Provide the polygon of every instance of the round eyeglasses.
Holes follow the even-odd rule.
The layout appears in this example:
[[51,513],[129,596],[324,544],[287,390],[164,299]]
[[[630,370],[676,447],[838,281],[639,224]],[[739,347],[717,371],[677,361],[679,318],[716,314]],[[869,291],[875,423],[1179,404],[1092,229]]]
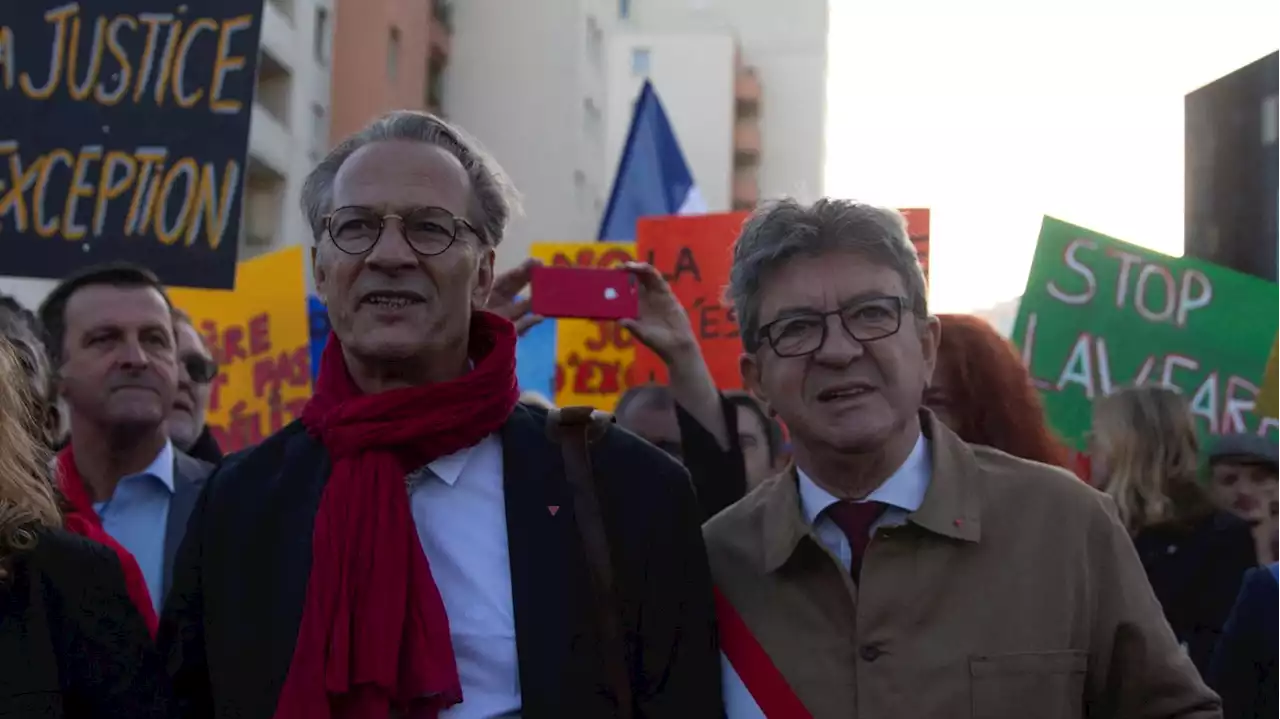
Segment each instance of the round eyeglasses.
[[413,251],[420,255],[431,256],[442,254],[456,241],[461,227],[478,236],[474,227],[468,222],[439,207],[421,207],[402,214],[380,214],[370,208],[361,206],[348,206],[337,209],[324,218],[325,229],[336,247],[347,254],[358,255],[370,252],[380,239],[388,220],[397,219],[402,223],[403,236]]

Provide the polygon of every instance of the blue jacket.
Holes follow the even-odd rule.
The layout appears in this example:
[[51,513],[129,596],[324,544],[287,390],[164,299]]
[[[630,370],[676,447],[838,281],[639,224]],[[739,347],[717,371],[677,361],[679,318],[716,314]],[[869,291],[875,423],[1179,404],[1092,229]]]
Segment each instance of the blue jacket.
[[1277,615],[1280,598],[1280,584],[1277,580],[1277,564],[1273,563],[1266,567],[1256,568],[1247,573],[1238,597],[1213,656],[1208,677],[1209,683],[1222,696],[1225,719],[1273,718],[1277,716],[1277,647],[1280,625]]

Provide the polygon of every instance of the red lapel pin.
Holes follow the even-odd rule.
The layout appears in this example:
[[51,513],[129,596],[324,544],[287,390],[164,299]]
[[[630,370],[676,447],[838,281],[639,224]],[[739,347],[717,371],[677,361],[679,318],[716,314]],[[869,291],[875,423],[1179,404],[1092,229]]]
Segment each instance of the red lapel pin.
[[555,516],[560,508],[560,505],[548,505],[547,509],[552,516]]

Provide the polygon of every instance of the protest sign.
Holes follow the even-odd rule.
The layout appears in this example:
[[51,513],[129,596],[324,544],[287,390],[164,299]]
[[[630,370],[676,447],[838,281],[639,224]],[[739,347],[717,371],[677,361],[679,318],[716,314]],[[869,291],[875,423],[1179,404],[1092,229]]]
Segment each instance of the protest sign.
[[129,261],[148,266],[168,285],[228,289],[234,282],[247,148],[263,0],[108,0],[91,4],[46,0],[5,1],[0,26],[0,245],[4,248],[0,274],[58,279],[80,267],[111,261]]
[[1259,417],[1254,408],[1258,385],[1277,330],[1277,285],[1194,259],[1169,257],[1046,216],[1014,330],[1014,339],[1043,394],[1050,423],[1066,440],[1082,450],[1091,421],[1092,401],[1124,385],[1159,383],[1178,388],[1188,399],[1201,431],[1211,434],[1241,431],[1274,436],[1277,421]]
[[[688,315],[706,363],[719,390],[742,388],[739,360],[742,350],[735,312],[723,299],[723,291],[728,282],[732,258],[732,246],[749,212],[721,214],[643,218],[637,224],[636,250],[640,259],[653,265],[666,279]],[[667,381],[665,367],[660,359],[645,348],[637,350],[637,377],[663,383]]]
[[[622,393],[630,386],[635,356],[635,339],[616,322],[579,319],[558,319],[556,323],[554,401],[558,406],[587,405],[606,411],[612,411]],[[634,244],[629,242],[587,242],[583,243],[533,243],[530,253],[532,257],[552,266],[611,268],[633,259]]]
[[309,324],[311,376],[313,382],[318,376],[321,357],[331,329],[326,306],[318,296],[311,295],[307,296],[307,309]]
[[916,251],[923,270],[927,286],[929,274],[930,209],[901,209],[900,212],[905,218],[909,237]]
[[309,325],[304,275],[304,249],[296,246],[241,263],[237,270],[236,290],[170,289],[173,304],[187,312],[219,365],[208,410],[208,424],[223,451],[232,452],[258,443],[298,417],[311,392]]
[[1259,393],[1256,412],[1263,417],[1277,418],[1280,414],[1277,394],[1278,388],[1278,373],[1280,373],[1280,356],[1278,358],[1280,338],[1272,344],[1271,351],[1264,372],[1262,386]]

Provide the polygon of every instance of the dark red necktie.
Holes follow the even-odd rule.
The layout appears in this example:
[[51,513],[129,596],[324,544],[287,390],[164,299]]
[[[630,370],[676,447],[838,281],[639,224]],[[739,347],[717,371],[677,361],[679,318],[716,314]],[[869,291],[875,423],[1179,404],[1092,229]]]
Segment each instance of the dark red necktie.
[[871,538],[871,527],[884,511],[887,505],[874,501],[859,502],[841,501],[828,507],[826,512],[847,537],[851,548],[851,562],[850,571],[855,580],[858,578],[863,556]]

